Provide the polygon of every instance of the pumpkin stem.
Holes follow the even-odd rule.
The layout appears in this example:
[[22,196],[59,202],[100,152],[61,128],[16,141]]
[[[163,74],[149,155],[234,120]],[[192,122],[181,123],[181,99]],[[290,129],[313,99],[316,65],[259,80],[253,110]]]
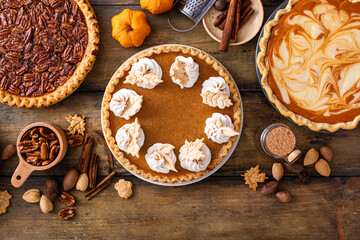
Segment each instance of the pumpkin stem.
[[131,26],[127,26],[126,28],[126,32],[129,32],[133,30]]

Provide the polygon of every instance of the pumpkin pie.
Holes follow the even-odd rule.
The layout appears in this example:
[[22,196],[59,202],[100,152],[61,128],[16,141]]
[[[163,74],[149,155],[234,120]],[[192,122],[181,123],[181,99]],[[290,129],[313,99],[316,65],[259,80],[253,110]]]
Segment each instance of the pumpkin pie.
[[112,77],[105,91],[102,106],[102,125],[106,141],[113,153],[123,166],[131,172],[153,181],[172,184],[192,181],[208,173],[221,163],[233,147],[239,134],[241,125],[241,99],[234,82],[225,69],[211,56],[199,50],[190,47],[177,45],[165,45],[151,48],[135,55],[122,64]]
[[0,2],[0,101],[11,106],[31,108],[35,107],[39,108],[49,106],[60,101],[72,93],[78,88],[93,65],[99,45],[99,30],[97,20],[90,4],[87,0],[36,0],[28,1],[11,0]]
[[332,132],[341,129],[354,129],[360,120],[360,2],[345,0],[325,0],[321,1],[305,0],[290,0],[287,6],[276,13],[275,18],[267,23],[264,28],[264,34],[259,43],[261,51],[257,58],[257,64],[262,75],[261,83],[270,100],[283,115],[290,118],[299,125],[304,125],[315,131],[324,129]]

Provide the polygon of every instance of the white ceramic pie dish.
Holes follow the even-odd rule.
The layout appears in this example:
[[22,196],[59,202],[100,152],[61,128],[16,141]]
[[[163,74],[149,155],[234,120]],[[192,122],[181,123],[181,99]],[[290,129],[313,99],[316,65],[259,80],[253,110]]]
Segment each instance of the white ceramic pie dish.
[[[113,155],[121,165],[123,167],[132,174],[137,177],[145,181],[156,185],[165,186],[182,186],[187,185],[198,182],[208,177],[214,173],[223,166],[230,157],[234,151],[239,141],[242,132],[243,122],[243,106],[241,96],[238,88],[236,84],[235,84],[237,91],[238,91],[241,103],[241,119],[239,135],[238,134],[237,138],[229,152],[229,154],[224,158],[222,162],[218,164],[215,168],[208,173],[198,178],[191,181],[180,183],[173,184],[169,183],[162,183],[145,178],[135,173],[134,173],[125,167],[112,151],[109,145],[108,146]],[[163,45],[158,45],[161,46],[166,46],[170,45],[174,46],[182,46],[196,49],[197,50],[206,53],[199,49],[192,47],[184,45],[176,44],[165,44]],[[213,57],[226,71],[234,82],[235,82],[231,75],[223,65],[217,60]],[[150,48],[142,50],[143,51],[138,52],[129,58],[129,59],[138,54],[154,47],[150,47]],[[101,124],[103,127],[103,123],[101,118]],[[105,136],[104,130],[103,128],[103,133]],[[210,55],[212,57],[210,54],[207,53],[206,54]]]

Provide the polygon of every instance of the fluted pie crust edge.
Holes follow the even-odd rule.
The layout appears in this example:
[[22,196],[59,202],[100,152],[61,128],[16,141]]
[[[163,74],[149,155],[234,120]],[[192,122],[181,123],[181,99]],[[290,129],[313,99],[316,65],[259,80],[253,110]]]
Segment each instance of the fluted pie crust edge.
[[88,0],[72,0],[76,3],[83,14],[87,25],[88,31],[88,43],[81,61],[74,72],[62,86],[58,86],[55,91],[36,97],[25,97],[14,95],[10,93],[0,90],[0,102],[1,102],[10,106],[14,106],[24,108],[38,108],[47,107],[59,102],[67,97],[73,93],[82,83],[88,73],[91,69],[96,59],[96,57],[99,47],[100,36],[99,35],[99,27],[97,19],[92,7]]
[[[262,76],[261,80],[261,84],[267,95],[270,102],[274,104],[278,110],[283,116],[288,117],[297,124],[301,126],[305,126],[314,131],[326,130],[330,132],[334,132],[340,129],[352,129],[356,128],[360,120],[360,115],[353,120],[348,122],[342,122],[334,124],[326,123],[320,123],[312,121],[304,117],[289,110],[277,97],[273,91],[268,83],[267,79],[269,70],[265,63],[265,59],[267,50],[268,42],[271,36],[271,32],[272,28],[278,24],[280,17],[291,11],[292,7],[301,0],[289,0],[288,4],[284,9],[280,9],[276,14],[273,20],[270,21],[264,26],[263,35],[259,42],[260,51],[257,57],[257,65]],[[348,0],[351,2],[357,2],[352,0]]]
[[173,45],[167,45],[165,46],[157,46],[139,53],[129,59],[120,66],[111,79],[105,91],[102,103],[102,125],[105,138],[111,150],[115,156],[122,164],[126,168],[130,171],[145,178],[156,182],[173,184],[187,182],[197,179],[209,172],[209,167],[212,169],[222,162],[229,153],[235,142],[236,142],[237,136],[231,138],[222,148],[220,152],[215,159],[212,159],[207,169],[200,172],[193,172],[177,177],[159,176],[151,172],[146,172],[135,165],[128,159],[124,155],[117,145],[110,128],[109,114],[110,108],[110,103],[114,89],[126,72],[130,70],[131,66],[140,59],[146,57],[151,57],[151,55],[172,52],[188,54],[199,58],[204,61],[215,70],[224,78],[230,89],[234,112],[233,116],[235,131],[239,132],[241,124],[241,103],[240,96],[235,85],[235,83],[225,69],[212,57],[204,52],[190,47]]

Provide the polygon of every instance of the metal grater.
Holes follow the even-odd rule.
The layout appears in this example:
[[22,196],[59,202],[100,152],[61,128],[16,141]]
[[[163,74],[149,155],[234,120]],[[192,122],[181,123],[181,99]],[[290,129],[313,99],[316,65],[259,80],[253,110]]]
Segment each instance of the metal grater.
[[175,30],[179,32],[185,32],[190,30],[194,28],[201,20],[214,3],[217,0],[177,0],[174,4],[173,8],[177,9],[189,18],[195,23],[191,28],[182,30],[180,29],[175,28],[171,23],[170,17],[170,13],[169,12],[168,21],[171,27]]

